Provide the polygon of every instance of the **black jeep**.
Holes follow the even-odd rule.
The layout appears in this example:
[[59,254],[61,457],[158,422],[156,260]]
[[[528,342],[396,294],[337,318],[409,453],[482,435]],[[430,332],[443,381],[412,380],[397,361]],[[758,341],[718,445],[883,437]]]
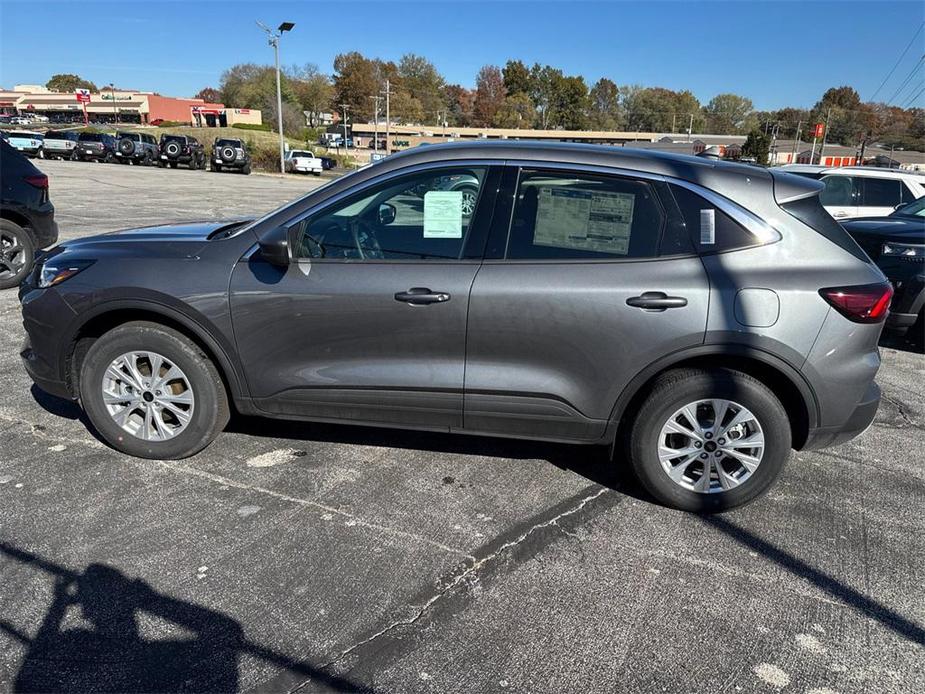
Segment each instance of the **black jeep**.
[[158,161],[158,146],[157,141],[151,134],[130,132],[116,132],[116,138],[118,142],[115,153],[116,160],[123,164],[134,163],[153,165]]
[[246,174],[251,173],[251,158],[244,141],[236,139],[216,138],[213,144],[210,169],[216,172],[220,172],[227,169],[236,169]]
[[165,135],[161,136],[159,146],[160,151],[159,166],[176,168],[181,164],[187,165],[191,170],[198,169],[205,169],[206,157],[204,146],[195,137],[178,135]]

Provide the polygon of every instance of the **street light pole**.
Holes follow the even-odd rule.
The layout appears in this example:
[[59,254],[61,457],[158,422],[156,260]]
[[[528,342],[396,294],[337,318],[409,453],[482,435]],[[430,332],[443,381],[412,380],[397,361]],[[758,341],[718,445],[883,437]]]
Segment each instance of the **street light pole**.
[[118,114],[114,89],[114,83],[110,83],[111,94],[113,105],[114,123],[118,125]]
[[391,152],[390,125],[390,99],[391,93],[389,80],[387,79],[385,83],[385,89],[384,94],[386,102],[386,153],[388,156]]
[[349,105],[345,103],[340,104],[343,112],[344,143],[345,145],[345,154],[349,153],[348,144],[347,117],[348,109]]
[[294,27],[294,23],[288,22],[282,22],[275,33],[268,27],[261,22],[257,21],[258,26],[266,32],[268,39],[268,43],[274,50],[276,77],[277,106],[280,160],[280,169],[281,173],[285,173],[285,153],[282,114],[280,65],[279,56],[279,40],[283,33],[290,30]]

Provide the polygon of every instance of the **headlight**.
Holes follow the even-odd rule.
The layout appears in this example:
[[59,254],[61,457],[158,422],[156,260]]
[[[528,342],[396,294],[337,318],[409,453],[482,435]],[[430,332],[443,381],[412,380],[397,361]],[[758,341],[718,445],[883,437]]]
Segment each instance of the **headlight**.
[[54,286],[72,277],[93,264],[94,260],[80,260],[69,262],[58,261],[54,259],[50,259],[49,261],[41,266],[39,270],[38,285],[41,288],[46,288]]
[[921,259],[925,258],[925,245],[887,242],[883,244],[881,252],[883,256],[895,256],[907,258],[914,258]]

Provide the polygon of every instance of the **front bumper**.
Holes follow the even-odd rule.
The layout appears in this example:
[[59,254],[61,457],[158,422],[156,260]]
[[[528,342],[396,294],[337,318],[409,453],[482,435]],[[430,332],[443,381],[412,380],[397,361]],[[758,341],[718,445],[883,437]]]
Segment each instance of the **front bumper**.
[[75,399],[68,386],[68,377],[61,364],[63,326],[68,324],[76,314],[54,289],[36,289],[32,281],[28,280],[21,286],[19,296],[22,303],[23,321],[26,337],[20,350],[20,356],[25,370],[36,385],[48,393],[62,398]]
[[881,397],[881,389],[875,382],[871,382],[862,400],[858,403],[853,412],[845,422],[837,426],[817,427],[809,431],[806,442],[800,450],[810,450],[824,448],[841,444],[855,438],[865,432],[872,423],[878,410]]

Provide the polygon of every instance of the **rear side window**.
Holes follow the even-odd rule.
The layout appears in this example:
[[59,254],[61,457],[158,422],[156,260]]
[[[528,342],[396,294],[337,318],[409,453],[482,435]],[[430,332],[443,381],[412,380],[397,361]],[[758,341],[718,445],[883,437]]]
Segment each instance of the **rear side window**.
[[901,199],[901,182],[897,179],[865,178],[863,181],[863,195],[861,204],[865,206],[884,207],[894,207],[900,203]]
[[521,175],[516,196],[506,258],[511,259],[592,259],[641,258],[658,256],[659,243],[666,216],[650,183],[646,181],[592,174],[557,171],[524,170]]
[[678,212],[691,241],[699,253],[724,251],[749,247],[760,244],[764,242],[735,221],[728,215],[706,199],[692,191],[679,185],[671,184],[670,187],[672,195],[678,207]]
[[859,259],[869,263],[870,259],[843,227],[837,223],[825,209],[817,196],[812,196],[781,205],[782,209],[819,233],[829,240]]
[[828,206],[855,206],[859,204],[859,190],[853,177],[837,175],[824,176],[821,180],[826,185],[820,195],[821,205]]
[[908,185],[901,181],[901,203],[912,203],[917,199],[915,195]]

